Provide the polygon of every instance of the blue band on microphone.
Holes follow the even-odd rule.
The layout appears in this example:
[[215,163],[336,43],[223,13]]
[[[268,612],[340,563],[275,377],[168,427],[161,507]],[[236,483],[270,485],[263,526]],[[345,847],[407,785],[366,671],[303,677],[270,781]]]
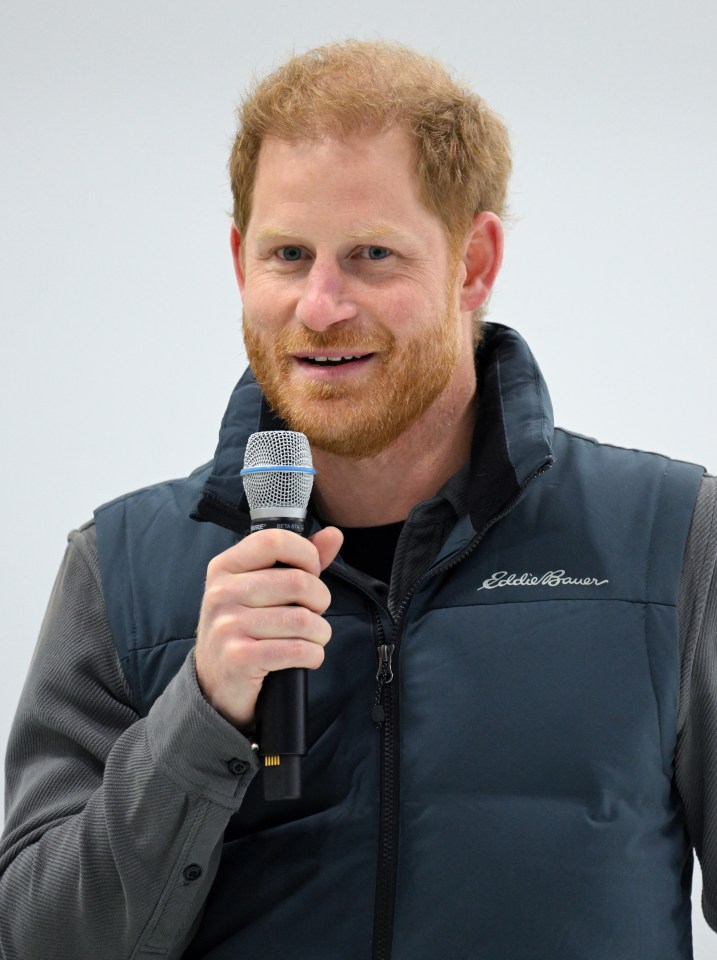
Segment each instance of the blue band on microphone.
[[269,465],[244,468],[239,472],[241,476],[257,473],[285,472],[292,473],[303,473],[312,475],[316,475],[316,470],[312,467],[307,467],[292,465]]

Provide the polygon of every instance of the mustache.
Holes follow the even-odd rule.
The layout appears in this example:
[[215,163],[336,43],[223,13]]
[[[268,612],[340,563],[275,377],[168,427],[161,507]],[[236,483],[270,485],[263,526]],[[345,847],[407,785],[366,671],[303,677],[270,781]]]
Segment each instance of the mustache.
[[[396,337],[384,329],[353,326],[351,328],[331,327],[324,331],[315,331],[305,328],[282,331],[273,340],[272,348],[275,354],[290,354],[306,352],[313,353],[323,350],[332,350],[347,353],[353,351],[376,352],[390,352],[396,344]],[[262,335],[261,330],[245,315],[243,319],[244,333],[251,338]]]

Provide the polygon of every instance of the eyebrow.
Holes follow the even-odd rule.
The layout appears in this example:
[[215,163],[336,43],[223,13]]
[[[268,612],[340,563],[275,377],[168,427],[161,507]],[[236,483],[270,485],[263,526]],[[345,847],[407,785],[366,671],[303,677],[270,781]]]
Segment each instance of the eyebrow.
[[367,240],[376,237],[402,239],[408,239],[409,235],[405,231],[401,230],[387,221],[376,221],[368,223],[360,229],[349,233],[348,238],[358,240]]
[[[387,221],[366,222],[361,228],[347,233],[345,238],[357,241],[364,241],[377,238],[388,239],[409,240],[411,236]],[[255,237],[258,242],[284,239],[297,237],[297,232],[286,227],[269,225],[261,229]]]

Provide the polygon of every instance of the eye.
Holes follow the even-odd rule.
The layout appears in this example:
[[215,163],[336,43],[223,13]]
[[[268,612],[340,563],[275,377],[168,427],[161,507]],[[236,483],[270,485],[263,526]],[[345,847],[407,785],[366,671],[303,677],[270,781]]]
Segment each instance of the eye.
[[281,260],[289,262],[295,262],[301,260],[303,255],[302,247],[294,246],[285,246],[277,250],[277,254]]
[[386,247],[375,245],[371,245],[364,248],[361,253],[362,256],[367,259],[376,261],[386,259],[392,252]]

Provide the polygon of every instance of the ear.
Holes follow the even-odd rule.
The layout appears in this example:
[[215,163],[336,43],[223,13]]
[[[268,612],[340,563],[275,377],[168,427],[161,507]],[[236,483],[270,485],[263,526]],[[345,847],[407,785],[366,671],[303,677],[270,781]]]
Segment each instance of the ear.
[[466,312],[475,310],[484,304],[489,296],[502,262],[504,241],[503,225],[497,215],[491,212],[482,212],[473,218],[463,249],[462,262],[465,272],[460,292],[460,310]]
[[230,234],[230,244],[235,273],[242,298],[244,297],[245,275],[242,259],[242,240],[236,225],[232,223]]

